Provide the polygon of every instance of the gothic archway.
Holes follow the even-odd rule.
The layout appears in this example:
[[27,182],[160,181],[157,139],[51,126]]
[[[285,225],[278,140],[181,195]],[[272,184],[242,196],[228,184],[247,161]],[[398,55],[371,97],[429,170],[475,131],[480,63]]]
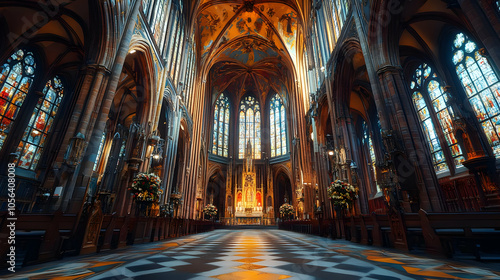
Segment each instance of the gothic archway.
[[172,188],[172,193],[178,193],[182,191],[182,173],[184,169],[185,159],[185,150],[186,140],[185,133],[182,132],[184,131],[180,131],[179,134],[177,150],[177,154],[175,160],[175,166],[173,175]]
[[290,179],[284,172],[279,172],[275,179],[274,186],[275,193],[274,200],[274,209],[277,216],[279,215],[279,207],[285,203],[286,202],[292,205],[293,205],[293,201],[292,200],[293,198],[292,187]]
[[[218,209],[218,213],[217,218],[224,218],[224,210],[226,205],[225,200],[225,188],[226,190],[225,178],[220,170],[214,174],[210,177],[206,188],[205,201],[205,205],[212,204]],[[232,202],[228,201],[228,205]]]

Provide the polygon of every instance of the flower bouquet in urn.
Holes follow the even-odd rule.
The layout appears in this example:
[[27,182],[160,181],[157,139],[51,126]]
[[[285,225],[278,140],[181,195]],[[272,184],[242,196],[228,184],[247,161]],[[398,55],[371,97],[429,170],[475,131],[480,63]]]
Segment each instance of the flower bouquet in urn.
[[157,175],[153,173],[140,173],[133,179],[131,187],[128,190],[133,194],[133,198],[135,202],[149,204],[158,203],[160,195],[164,192],[160,188],[161,183],[161,179]]
[[341,209],[345,209],[352,206],[357,197],[357,189],[348,183],[340,180],[333,181],[327,190],[328,197],[332,202],[335,207]]

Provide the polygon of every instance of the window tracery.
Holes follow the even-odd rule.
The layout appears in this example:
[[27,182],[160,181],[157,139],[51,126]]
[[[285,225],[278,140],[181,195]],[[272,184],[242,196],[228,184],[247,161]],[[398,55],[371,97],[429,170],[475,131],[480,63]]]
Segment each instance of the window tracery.
[[57,76],[47,82],[43,92],[43,96],[35,107],[28,125],[18,146],[17,152],[20,156],[16,161],[18,167],[34,171],[39,161],[47,139],[50,134],[62,99],[64,94],[64,88],[60,79]]
[[277,157],[275,156],[285,155],[287,152],[287,141],[286,118],[286,114],[284,105],[282,100],[279,94],[275,94],[271,100],[270,107],[270,127],[271,157]]
[[500,101],[500,85],[498,77],[492,67],[475,42],[463,33],[459,33],[455,37],[452,48],[453,54],[452,61],[455,66],[456,72],[469,101],[495,155],[500,158],[500,109],[499,105]]
[[261,159],[261,143],[260,139],[261,133],[261,121],[260,108],[259,104],[255,98],[250,96],[246,96],[240,103],[239,118],[239,157],[240,159],[244,158],[245,154],[245,149],[249,141],[252,146],[252,155],[254,159]]
[[154,13],[153,12],[154,19],[152,23],[151,28],[155,40],[159,45],[159,41],[163,36],[163,27],[165,24],[165,19],[167,12],[167,2],[163,0],[159,0],[161,1],[157,1]]
[[21,107],[27,95],[33,81],[35,75],[36,65],[33,53],[22,50],[18,50],[8,58],[6,63],[0,68],[0,120],[0,149],[1,149],[5,140],[9,133]]
[[94,164],[93,169],[94,172],[98,170],[99,165],[101,156],[102,156],[102,151],[103,153],[104,146],[106,139],[106,132],[103,132],[96,157]]
[[[454,115],[452,108],[446,105],[448,98],[443,89],[440,83],[437,75],[431,67],[424,63],[417,68],[410,83],[410,87],[413,92],[413,102],[418,114],[422,128],[432,154],[432,158],[434,166],[436,172],[440,172],[448,169],[448,163],[452,161],[457,168],[464,160],[461,149],[453,133],[452,119]],[[441,141],[439,138],[438,130],[442,131],[447,145],[451,153],[452,159],[447,162],[446,155],[443,150]],[[438,123],[434,122],[433,115]],[[432,111],[427,108],[431,107]]]
[[363,136],[362,142],[366,147],[368,151],[369,157],[368,165],[373,177],[373,181],[374,181],[376,186],[377,192],[380,192],[381,190],[376,178],[377,178],[376,161],[376,157],[375,150],[372,137],[372,133],[370,131],[367,123],[363,120],[362,124]]
[[214,115],[213,140],[212,147],[212,153],[221,156],[228,157],[229,139],[229,126],[230,116],[229,99],[222,93],[217,100],[215,104]]

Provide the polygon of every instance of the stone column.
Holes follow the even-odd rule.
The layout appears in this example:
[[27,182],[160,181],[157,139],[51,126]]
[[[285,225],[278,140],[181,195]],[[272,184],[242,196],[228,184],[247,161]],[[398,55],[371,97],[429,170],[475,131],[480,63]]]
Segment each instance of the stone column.
[[[95,114],[95,103],[100,96],[101,98],[107,82],[109,71],[107,68],[101,65],[88,65],[85,70],[85,74],[82,77],[77,100],[64,141],[66,144],[61,147],[57,160],[60,162],[59,167],[62,167],[63,174],[59,177],[69,179],[62,182],[57,182],[64,186],[64,193],[62,197],[54,207],[56,208],[66,209],[73,195],[76,177],[71,175],[77,172],[79,162],[86,142],[85,135],[90,133],[90,131],[86,131],[88,127],[91,115]],[[65,162],[63,167],[61,162]],[[81,119],[85,119],[84,123]]]
[[350,183],[356,186],[360,190],[359,192],[358,205],[359,203],[361,213],[367,214],[369,213],[368,204],[368,198],[367,194],[369,187],[364,185],[364,181],[359,179],[363,173],[360,169],[362,160],[360,150],[363,148],[359,146],[358,136],[356,133],[355,126],[350,117],[348,124],[348,128],[349,132],[351,156],[352,162],[350,163],[355,163],[355,168],[349,167],[349,171],[351,175],[351,179]]
[[174,175],[175,167],[176,161],[175,163],[176,157],[178,144],[179,132],[180,120],[178,115],[178,111],[179,110],[175,109],[170,116],[171,120],[169,120],[170,124],[169,125],[169,134],[167,137],[167,154],[166,158],[168,167],[165,174],[164,179],[166,182],[166,190],[165,195],[168,202],[172,191],[172,186]]
[[[120,42],[117,52],[109,81],[108,87],[103,87],[102,99],[98,99],[93,103],[93,107],[85,111],[92,114],[83,118],[89,120],[88,124],[81,124],[85,127],[86,139],[88,144],[84,151],[85,156],[75,172],[71,185],[74,185],[74,190],[71,197],[71,204],[67,206],[67,211],[73,213],[78,213],[83,205],[89,181],[93,171],[93,166],[100,142],[101,137],[105,127],[111,105],[116,92],[119,80],[128,51],[136,22],[141,1],[135,1],[134,5],[131,10],[130,15]],[[70,198],[67,196],[63,209],[68,203]]]
[[363,18],[363,7],[360,6],[363,1],[352,1],[352,12],[356,27],[362,52],[365,59],[366,69],[369,79],[380,122],[381,129],[386,130],[391,129],[391,124],[389,118],[390,112],[387,111],[385,106],[384,97],[382,93],[382,89],[379,84],[379,80],[377,75],[377,71],[374,60],[375,51],[369,46],[368,39],[368,24]]
[[[419,122],[412,110],[411,97],[406,81],[404,81],[402,68],[398,66],[387,65],[380,68],[377,72],[384,97],[386,108],[390,109],[391,117],[391,121],[398,130],[395,130],[396,144],[400,142],[400,147],[392,148],[386,147],[387,152],[392,153],[394,167],[397,174],[398,182],[402,190],[419,190],[420,207],[429,211],[442,211],[442,203],[437,180],[433,167],[430,153],[425,142],[423,133],[421,131]],[[398,150],[398,153],[393,153]]]

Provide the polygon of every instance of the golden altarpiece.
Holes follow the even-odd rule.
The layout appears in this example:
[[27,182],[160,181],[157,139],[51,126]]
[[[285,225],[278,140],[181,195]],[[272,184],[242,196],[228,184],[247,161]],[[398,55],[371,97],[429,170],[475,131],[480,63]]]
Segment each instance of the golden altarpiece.
[[[268,224],[273,223],[274,215],[274,211],[272,206],[273,202],[273,194],[272,189],[265,191],[263,182],[259,183],[259,178],[255,163],[252,156],[252,146],[249,140],[246,146],[242,169],[236,168],[242,171],[240,175],[235,173],[235,186],[231,188],[226,193],[226,201],[234,200],[227,209],[226,217],[230,218],[232,224]],[[273,188],[269,184],[267,188]],[[267,201],[265,200],[267,196]]]

